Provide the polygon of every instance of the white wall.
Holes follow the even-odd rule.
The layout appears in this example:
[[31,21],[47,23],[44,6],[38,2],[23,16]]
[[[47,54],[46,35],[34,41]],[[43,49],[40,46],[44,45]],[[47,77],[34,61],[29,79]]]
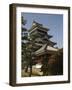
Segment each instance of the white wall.
[[[64,6],[71,6],[72,0],[0,0],[0,90],[25,90],[23,89],[28,90],[42,90],[40,89],[45,90],[43,89],[48,90],[48,89],[51,90],[59,90],[57,89],[64,90],[71,90],[72,88],[72,82],[70,84],[59,84],[57,85],[58,84],[50,85],[36,86],[19,87],[12,87],[8,85],[9,79],[9,4],[12,3],[22,3],[26,4],[24,3],[31,4],[41,4],[50,5],[54,5],[61,6],[59,5]],[[71,82],[72,80],[72,79],[71,77]],[[72,52],[72,47],[71,50]],[[72,71],[71,74],[72,76]],[[72,7],[71,8],[72,10]],[[72,16],[72,13],[71,14]],[[71,21],[72,23],[72,20]],[[72,30],[72,27],[71,28]],[[72,36],[71,37],[72,39]],[[72,65],[72,62],[71,63]],[[72,66],[71,67],[72,69]]]

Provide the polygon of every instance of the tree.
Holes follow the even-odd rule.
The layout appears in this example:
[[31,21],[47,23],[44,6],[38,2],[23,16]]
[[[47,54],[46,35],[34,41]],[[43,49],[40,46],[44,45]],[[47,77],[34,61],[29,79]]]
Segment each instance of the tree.
[[[30,35],[31,36],[26,35],[28,36],[22,35],[22,61],[23,65],[22,63],[22,69],[25,69],[25,72],[29,71],[28,70],[29,67],[30,69],[29,77],[30,76],[32,75],[32,69],[33,61],[32,61],[34,54],[33,54],[36,49],[35,44],[35,39],[34,41],[35,37],[36,36]],[[28,30],[24,27],[26,23],[26,21],[22,15],[21,21],[22,25],[22,33],[24,33]]]
[[27,23],[27,22],[22,15],[21,20],[21,24],[24,25]]
[[21,53],[22,57],[22,69],[24,69],[27,63],[27,57],[26,44],[28,40],[28,37],[25,35],[23,34],[28,31],[27,30],[25,27],[24,27],[26,23],[26,21],[22,15],[21,20],[21,25],[22,23],[21,32],[21,47],[22,53],[21,51],[22,55]]
[[48,74],[48,55],[46,53],[43,57],[42,65],[41,70],[43,72],[43,76],[49,75]]

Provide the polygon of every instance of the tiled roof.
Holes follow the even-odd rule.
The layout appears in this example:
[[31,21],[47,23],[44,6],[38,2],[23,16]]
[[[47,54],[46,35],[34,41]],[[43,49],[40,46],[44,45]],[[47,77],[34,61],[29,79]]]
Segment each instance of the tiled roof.
[[57,50],[59,49],[49,46],[46,45],[48,44],[44,44],[42,47],[35,52],[36,55],[46,53],[46,51],[55,52],[59,51]]
[[36,27],[40,29],[47,30],[47,31],[50,30],[46,27],[45,27],[41,24],[34,21],[32,27],[28,30],[30,31],[36,28]]

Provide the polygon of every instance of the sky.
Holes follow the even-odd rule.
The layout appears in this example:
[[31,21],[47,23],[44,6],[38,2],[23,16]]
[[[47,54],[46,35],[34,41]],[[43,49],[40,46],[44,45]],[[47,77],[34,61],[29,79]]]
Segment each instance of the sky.
[[57,43],[58,44],[54,46],[60,48],[64,47],[63,46],[63,15],[59,14],[45,14],[41,13],[43,14],[39,13],[26,13],[22,12],[21,15],[22,16],[23,16],[26,21],[27,19],[27,22],[25,26],[27,29],[30,29],[32,25],[33,21],[35,21],[41,24],[43,24],[43,26],[49,28],[48,34],[53,36],[50,40]]

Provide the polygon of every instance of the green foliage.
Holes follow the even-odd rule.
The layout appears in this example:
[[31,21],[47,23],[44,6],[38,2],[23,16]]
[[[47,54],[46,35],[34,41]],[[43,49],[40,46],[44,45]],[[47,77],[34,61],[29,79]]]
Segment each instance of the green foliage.
[[[25,73],[26,72],[28,71],[28,67],[30,67],[30,72],[29,76],[31,76],[32,72],[32,68],[33,62],[32,61],[33,53],[35,45],[35,41],[34,40],[35,36],[22,36],[21,40],[22,38],[22,41],[26,41],[21,43],[23,44],[21,44],[22,46],[22,69],[26,68],[25,69]],[[22,24],[25,25],[26,23],[26,19],[25,21],[23,16],[22,19]],[[27,30],[25,29],[24,31],[22,27],[22,32],[25,32]]]
[[27,21],[25,20],[23,16],[21,18],[21,22],[24,26],[25,25]]

